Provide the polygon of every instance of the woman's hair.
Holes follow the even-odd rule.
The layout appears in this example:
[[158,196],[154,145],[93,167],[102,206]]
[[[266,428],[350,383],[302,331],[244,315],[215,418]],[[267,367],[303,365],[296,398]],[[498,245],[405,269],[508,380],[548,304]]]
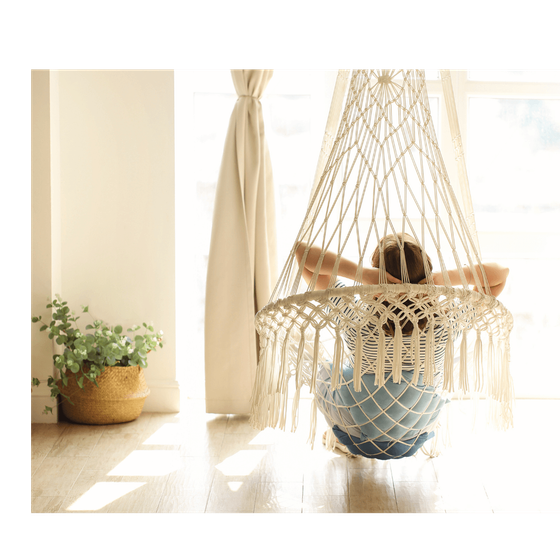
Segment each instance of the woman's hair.
[[[373,253],[371,262],[374,268],[380,268],[380,251],[383,251],[384,268],[389,274],[403,281],[401,262],[401,247],[403,247],[407,274],[410,283],[416,284],[426,278],[426,272],[424,262],[424,256],[430,273],[433,269],[431,260],[422,248],[408,235],[397,234],[384,237]],[[405,317],[399,321],[404,336],[411,335],[414,327],[413,323]],[[392,337],[395,333],[395,323],[389,319],[383,326],[383,331]],[[423,330],[427,323],[427,317],[418,320],[418,329]],[[413,308],[417,305],[411,300],[404,300],[403,305]],[[390,302],[384,301],[384,306],[389,307]]]
[[374,268],[379,268],[380,264],[380,247],[383,246],[383,253],[385,270],[390,274],[400,280],[403,280],[401,266],[401,251],[400,247],[404,245],[404,250],[406,265],[406,269],[410,283],[417,284],[426,277],[426,272],[424,266],[423,254],[425,256],[430,273],[432,269],[431,259],[419,245],[415,243],[412,237],[405,234],[404,239],[402,234],[397,234],[384,237],[373,253],[371,262]]

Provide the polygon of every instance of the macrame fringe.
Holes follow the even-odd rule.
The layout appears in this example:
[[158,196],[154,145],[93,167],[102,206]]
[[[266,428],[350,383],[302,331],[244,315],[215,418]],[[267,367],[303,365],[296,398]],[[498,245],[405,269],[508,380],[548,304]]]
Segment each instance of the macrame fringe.
[[269,396],[269,400],[268,404],[269,406],[268,411],[269,421],[271,426],[277,426],[279,422],[281,407],[281,395],[279,392],[273,394]]
[[392,378],[394,383],[400,384],[402,380],[402,330],[399,322],[396,320],[395,331],[395,335],[393,339],[393,361]]
[[454,343],[452,330],[450,329],[448,333],[448,337],[446,343],[444,359],[444,373],[443,390],[453,394],[454,390]]
[[282,344],[280,368],[280,375],[277,384],[277,391],[280,401],[279,405],[280,411],[280,415],[278,424],[280,429],[284,430],[286,425],[287,409],[288,388],[287,386],[289,377],[288,373],[289,361],[289,350],[290,330],[288,330]]
[[427,386],[431,386],[434,384],[435,364],[434,348],[435,344],[435,336],[433,324],[430,324],[428,328],[426,344],[425,350],[426,354],[426,357],[424,365],[424,384]]
[[274,335],[274,339],[266,338],[261,338],[262,345],[256,372],[256,378],[251,399],[252,413],[250,420],[252,426],[262,430],[268,426],[271,419],[271,411],[274,400],[272,396],[276,393],[273,389],[273,381],[275,377],[274,363],[275,355],[275,342],[277,337]]
[[320,333],[321,331],[317,328],[314,339],[313,353],[312,372],[311,380],[310,385],[310,393],[314,393],[315,387],[318,368],[318,363],[320,343]]
[[281,400],[280,411],[279,427],[281,430],[285,430],[287,417],[288,395],[288,376],[284,376],[283,379],[284,380],[280,397]]
[[462,339],[460,347],[460,357],[459,380],[459,389],[463,394],[467,394],[469,392],[468,373],[467,366],[468,368],[468,348],[467,341],[468,331],[463,331]]
[[310,420],[310,430],[309,437],[307,443],[311,443],[311,448],[313,451],[316,436],[317,426],[317,406],[315,398],[311,401]]
[[335,341],[333,361],[333,366],[331,374],[331,390],[335,390],[339,388],[340,384],[340,377],[342,366],[343,343],[341,335],[340,330],[337,328]]
[[496,367],[495,350],[493,338],[491,332],[489,335],[489,339],[487,355],[487,366],[488,386],[487,395],[492,398],[497,398],[496,392],[497,394]]
[[412,358],[414,362],[414,372],[412,380],[412,385],[417,385],[419,380],[421,365],[420,342],[420,338],[421,334],[417,324],[415,324],[414,329],[412,335],[412,344],[413,356]]
[[498,346],[496,370],[495,378],[494,397],[491,402],[491,421],[493,426],[499,430],[505,430],[513,426],[513,412],[512,408],[513,400],[513,386],[510,373],[510,348],[508,342],[500,340]]
[[270,374],[268,392],[269,395],[273,394],[276,391],[273,387],[276,369],[276,364],[278,345],[278,332],[274,332],[274,339],[271,345],[269,345],[270,351],[270,358],[271,362],[270,369]]
[[304,351],[306,342],[305,337],[305,327],[302,327],[300,333],[300,338],[297,357],[296,366],[296,372],[295,376],[296,386],[299,390],[302,384],[302,379],[303,361]]
[[484,388],[484,380],[483,357],[483,346],[481,338],[481,334],[480,330],[477,330],[477,336],[474,348],[473,355],[473,362],[475,381],[475,385],[474,389],[475,393],[481,393]]
[[297,428],[299,417],[299,403],[300,397],[301,387],[298,387],[294,395],[292,405],[292,422],[291,431],[294,432],[298,429]]
[[385,374],[384,370],[385,364],[385,334],[380,324],[379,329],[379,341],[377,359],[376,369],[375,376],[375,384],[380,387],[384,384],[385,380]]
[[353,380],[354,390],[357,392],[361,392],[362,365],[363,354],[362,347],[362,338],[361,329],[357,325],[357,332],[355,356],[354,365]]

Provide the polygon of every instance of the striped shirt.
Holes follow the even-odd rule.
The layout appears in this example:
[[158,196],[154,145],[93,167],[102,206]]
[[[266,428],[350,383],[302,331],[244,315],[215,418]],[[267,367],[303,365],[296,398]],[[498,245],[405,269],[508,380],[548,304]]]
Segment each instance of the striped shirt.
[[[376,328],[370,329],[367,325],[361,327],[362,345],[362,374],[374,374],[377,362],[377,352],[379,345],[379,334]],[[449,336],[448,329],[443,325],[437,325],[434,329],[434,342],[435,374],[442,373],[445,355],[445,347]],[[412,336],[402,336],[401,361],[403,371],[413,371],[418,358],[414,356]],[[333,297],[329,298],[336,312],[333,318],[337,324],[341,325],[341,314],[354,321],[358,319],[358,312],[352,307],[346,304],[341,297]],[[355,356],[357,333],[357,329],[350,326],[342,327],[342,334],[349,352],[349,363],[353,368]],[[394,341],[390,335],[385,334],[385,374],[391,374],[394,358]],[[423,374],[426,354],[427,328],[420,333],[418,349],[420,362],[420,374]],[[347,286],[338,279],[334,288],[343,288]],[[454,340],[461,332],[454,327],[453,332]]]

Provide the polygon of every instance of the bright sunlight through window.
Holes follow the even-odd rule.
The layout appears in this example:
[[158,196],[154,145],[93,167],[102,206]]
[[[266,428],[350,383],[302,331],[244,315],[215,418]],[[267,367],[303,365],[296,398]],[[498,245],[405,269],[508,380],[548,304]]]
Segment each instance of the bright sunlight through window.
[[96,484],[75,502],[67,508],[67,511],[97,511],[116,500],[144,485],[144,482],[101,482]]
[[135,450],[128,456],[107,475],[112,476],[164,476],[177,470],[179,465],[179,451],[175,451],[163,450],[159,451],[151,450]]

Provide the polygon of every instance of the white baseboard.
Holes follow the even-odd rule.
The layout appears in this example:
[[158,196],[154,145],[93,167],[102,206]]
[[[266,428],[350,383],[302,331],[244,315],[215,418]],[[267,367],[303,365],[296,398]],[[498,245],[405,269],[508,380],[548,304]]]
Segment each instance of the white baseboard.
[[152,380],[146,377],[146,382],[150,389],[150,393],[145,402],[143,411],[148,412],[166,412],[164,413],[180,412],[180,390],[179,383],[175,380]]
[[[31,396],[31,423],[58,423],[58,407],[56,407],[56,400],[52,399],[50,395],[51,391],[50,387],[48,387],[46,381],[41,383],[38,387],[34,387]],[[53,409],[53,413],[43,414],[46,405]]]

